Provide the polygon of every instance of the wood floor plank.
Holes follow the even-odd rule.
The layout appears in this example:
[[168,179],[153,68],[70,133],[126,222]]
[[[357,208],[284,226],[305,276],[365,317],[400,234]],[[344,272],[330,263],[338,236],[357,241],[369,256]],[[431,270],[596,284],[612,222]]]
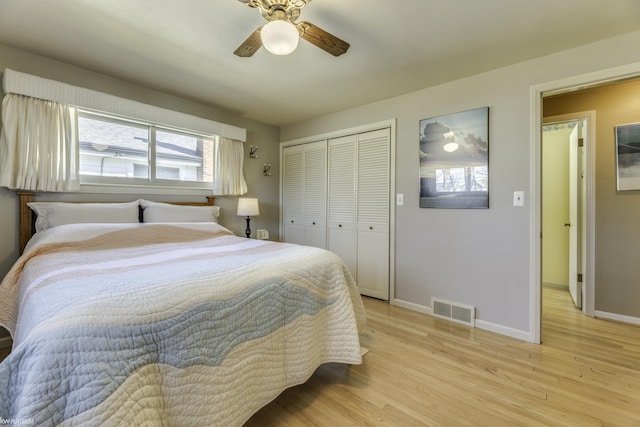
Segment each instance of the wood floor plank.
[[[370,350],[364,357],[364,364],[351,366],[334,363],[322,365],[306,383],[287,390],[251,418],[245,426],[301,427],[310,425],[331,427],[352,426],[585,426],[640,426],[640,327],[611,321],[586,317],[574,307],[566,290],[544,287],[543,297],[542,344],[536,345],[396,307],[377,300],[364,298],[368,319],[366,330],[361,333],[361,344]],[[0,350],[0,361],[9,352]]]
[[[380,301],[364,298],[368,321],[367,329],[361,336],[361,343],[370,350],[361,366],[328,365],[319,368],[314,376],[322,376],[324,381],[301,385],[287,399],[305,399],[305,394],[313,393],[313,406],[327,399],[326,411],[363,411],[349,420],[366,425],[416,426],[519,426],[600,426],[605,425],[640,426],[640,327],[586,317],[572,305],[568,291],[545,287],[543,295],[542,345],[535,345],[389,305]],[[277,404],[279,399],[253,416],[246,426],[280,425],[272,422],[275,412],[269,406]],[[323,421],[310,418],[297,425],[324,425]],[[337,389],[331,381],[339,383]],[[309,407],[300,409],[309,412]]]

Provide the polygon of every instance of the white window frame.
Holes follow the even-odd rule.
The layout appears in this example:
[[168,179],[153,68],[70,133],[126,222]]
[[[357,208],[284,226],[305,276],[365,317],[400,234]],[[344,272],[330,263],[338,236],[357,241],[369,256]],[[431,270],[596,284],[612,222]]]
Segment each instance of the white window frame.
[[[243,128],[209,119],[163,108],[89,89],[4,68],[2,75],[2,89],[5,94],[12,93],[58,102],[85,110],[110,114],[122,118],[130,118],[144,121],[179,130],[190,130],[206,135],[215,135],[244,142],[247,140],[247,130]],[[212,189],[186,188],[177,186],[167,187],[148,185],[136,186],[138,185],[83,184],[79,192],[88,193],[113,193],[132,194],[139,190],[141,194],[161,194],[187,196],[192,195],[212,195]]]
[[[445,168],[436,168],[436,188],[441,182],[437,181],[440,176],[439,174],[445,175],[449,171],[453,169],[462,169],[463,173],[462,175],[465,180],[464,189],[460,190],[449,190],[451,189],[436,190],[437,193],[444,194],[461,194],[468,193],[483,192],[488,191],[488,185],[486,186],[486,190],[481,190],[475,189],[468,187],[465,177],[469,174],[474,177],[476,176],[476,172],[477,168],[486,168],[488,173],[488,166],[483,165],[479,166],[461,166]],[[443,181],[442,183],[443,187],[445,184]],[[488,176],[487,178],[487,184],[488,182]]]
[[[148,129],[149,146],[148,159],[149,174],[148,178],[131,178],[94,175],[80,175],[81,192],[130,192],[132,188],[138,188],[146,192],[150,189],[154,189],[159,193],[170,193],[174,190],[183,195],[185,190],[190,194],[211,194],[213,182],[185,181],[156,178],[157,157],[156,152],[156,130],[173,133],[191,135],[212,140],[215,145],[219,137],[213,134],[206,134],[191,130],[179,129],[124,117],[119,117],[114,115],[80,108],[78,112],[79,117],[82,117],[135,127],[142,127]],[[109,187],[112,191],[104,191],[105,187]]]

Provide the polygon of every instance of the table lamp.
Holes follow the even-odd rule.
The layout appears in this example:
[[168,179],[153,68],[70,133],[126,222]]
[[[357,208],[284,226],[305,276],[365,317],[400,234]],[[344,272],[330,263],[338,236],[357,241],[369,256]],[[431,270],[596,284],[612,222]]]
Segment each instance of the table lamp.
[[246,228],[245,232],[247,238],[250,238],[251,231],[250,226],[250,216],[259,216],[259,206],[257,198],[246,198],[242,197],[238,199],[237,214],[239,216],[246,216]]

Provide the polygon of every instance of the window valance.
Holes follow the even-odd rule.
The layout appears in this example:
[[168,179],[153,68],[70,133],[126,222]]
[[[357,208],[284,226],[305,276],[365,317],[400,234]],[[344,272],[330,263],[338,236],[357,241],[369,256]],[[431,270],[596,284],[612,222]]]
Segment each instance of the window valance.
[[161,125],[201,132],[205,134],[212,134],[244,142],[246,141],[246,129],[190,115],[161,108],[84,88],[24,73],[9,69],[5,69],[3,75],[3,90],[5,94],[13,93],[56,102],[72,106],[110,113],[142,120]]

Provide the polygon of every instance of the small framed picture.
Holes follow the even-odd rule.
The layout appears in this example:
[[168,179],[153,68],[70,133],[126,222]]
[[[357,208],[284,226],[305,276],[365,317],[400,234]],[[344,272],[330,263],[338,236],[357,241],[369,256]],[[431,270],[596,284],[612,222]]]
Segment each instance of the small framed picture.
[[617,191],[632,190],[640,190],[640,123],[627,124],[615,126],[616,151],[617,173]]

